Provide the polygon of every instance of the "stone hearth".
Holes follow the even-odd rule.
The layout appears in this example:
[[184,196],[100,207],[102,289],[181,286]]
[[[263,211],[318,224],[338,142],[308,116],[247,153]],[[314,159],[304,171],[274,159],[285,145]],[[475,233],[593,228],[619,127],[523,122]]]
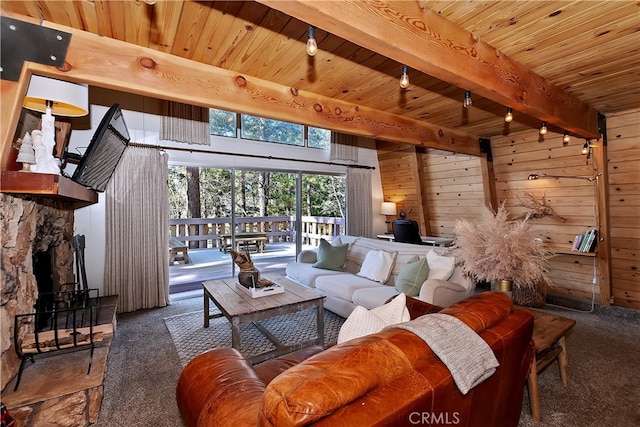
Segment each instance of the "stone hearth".
[[31,312],[37,296],[37,285],[33,270],[33,253],[39,251],[45,251],[51,246],[57,274],[53,278],[54,283],[66,283],[75,281],[73,270],[73,239],[74,211],[67,204],[44,199],[36,201],[17,198],[6,194],[0,194],[0,221],[3,232],[0,271],[2,275],[2,286],[0,294],[0,301],[1,385],[2,390],[16,374],[20,363],[13,348],[13,319],[16,314]]
[[[31,198],[20,198],[0,193],[0,225],[3,231],[1,244],[0,271],[2,276],[0,298],[0,345],[1,349],[0,372],[2,399],[21,426],[40,425],[53,422],[57,425],[85,425],[96,422],[102,398],[102,387],[111,337],[95,349],[91,374],[86,376],[89,358],[89,350],[54,352],[50,355],[35,356],[35,364],[27,363],[18,391],[13,393],[13,386],[20,362],[14,349],[14,315],[32,312],[38,293],[38,286],[33,271],[33,254],[37,252],[50,251],[54,267],[52,274],[53,290],[58,290],[59,284],[75,282],[73,248],[74,210],[69,203],[35,196]],[[117,297],[107,297],[104,306],[109,308],[101,315],[107,317],[106,323],[112,323],[115,333],[115,314]],[[33,332],[32,327],[30,331],[22,330],[17,333]]]

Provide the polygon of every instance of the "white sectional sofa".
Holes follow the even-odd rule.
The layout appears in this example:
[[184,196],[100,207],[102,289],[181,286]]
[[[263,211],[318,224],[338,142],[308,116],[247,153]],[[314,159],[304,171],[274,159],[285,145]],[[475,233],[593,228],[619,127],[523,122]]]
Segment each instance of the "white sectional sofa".
[[[447,248],[392,242],[376,239],[348,236],[338,236],[331,243],[335,246],[348,244],[345,264],[342,271],[313,267],[318,260],[318,249],[301,251],[296,262],[287,265],[286,274],[290,279],[309,287],[315,288],[326,296],[324,304],[325,308],[345,318],[359,305],[369,309],[383,305],[388,299],[400,292],[395,287],[398,276],[409,262],[426,259],[429,266],[429,276],[419,287],[417,298],[439,306],[446,307],[473,294],[476,285],[469,279],[464,277],[460,267],[454,265],[454,259],[446,256]],[[382,283],[362,276],[363,265],[369,251],[383,251],[396,256],[388,279]],[[406,270],[402,274],[403,278],[402,283],[406,283]],[[366,263],[370,272],[371,259]]]

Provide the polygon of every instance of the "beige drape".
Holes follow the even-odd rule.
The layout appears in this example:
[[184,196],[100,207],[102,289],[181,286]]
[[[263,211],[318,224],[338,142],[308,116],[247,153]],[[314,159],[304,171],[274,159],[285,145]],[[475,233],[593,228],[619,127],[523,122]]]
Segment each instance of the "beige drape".
[[168,140],[193,144],[210,145],[209,109],[170,101],[164,102],[164,111],[160,135],[160,140]]
[[119,294],[118,312],[128,312],[144,308],[163,307],[169,303],[168,246],[168,193],[167,189],[168,169],[168,156],[164,152],[149,148],[128,147],[125,152],[105,192],[106,198],[106,245],[105,268],[105,293],[108,295]]
[[358,158],[357,137],[353,135],[342,134],[342,133],[331,131],[330,156],[330,160],[343,160],[357,162]]
[[371,169],[357,168],[350,167],[347,172],[347,233],[353,236],[372,237],[372,232],[373,228],[372,224],[373,218],[372,219]]

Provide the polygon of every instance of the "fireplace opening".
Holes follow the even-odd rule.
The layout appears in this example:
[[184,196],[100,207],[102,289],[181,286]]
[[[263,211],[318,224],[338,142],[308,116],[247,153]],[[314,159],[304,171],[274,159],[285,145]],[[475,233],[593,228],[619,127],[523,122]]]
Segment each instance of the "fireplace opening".
[[[34,307],[38,311],[48,311],[53,309],[54,291],[54,250],[51,246],[44,251],[35,252],[33,255],[33,273],[36,280],[38,293],[39,297]],[[38,316],[35,329],[40,330],[47,326],[48,319],[43,316]]]

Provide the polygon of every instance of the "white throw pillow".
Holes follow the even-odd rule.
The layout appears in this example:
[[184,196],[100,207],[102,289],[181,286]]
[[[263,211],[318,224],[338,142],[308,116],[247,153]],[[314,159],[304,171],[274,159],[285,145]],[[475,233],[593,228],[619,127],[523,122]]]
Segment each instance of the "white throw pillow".
[[433,279],[448,280],[452,275],[455,269],[455,258],[443,256],[439,254],[434,250],[430,250],[426,256],[429,267],[428,280]]
[[377,282],[384,283],[389,279],[398,252],[390,252],[379,250],[371,250],[366,254],[365,259],[358,274],[360,276]]
[[345,321],[340,330],[337,341],[338,344],[353,339],[378,332],[388,326],[410,320],[410,315],[406,306],[406,298],[405,294],[400,294],[390,302],[382,306],[370,310],[358,305]]

